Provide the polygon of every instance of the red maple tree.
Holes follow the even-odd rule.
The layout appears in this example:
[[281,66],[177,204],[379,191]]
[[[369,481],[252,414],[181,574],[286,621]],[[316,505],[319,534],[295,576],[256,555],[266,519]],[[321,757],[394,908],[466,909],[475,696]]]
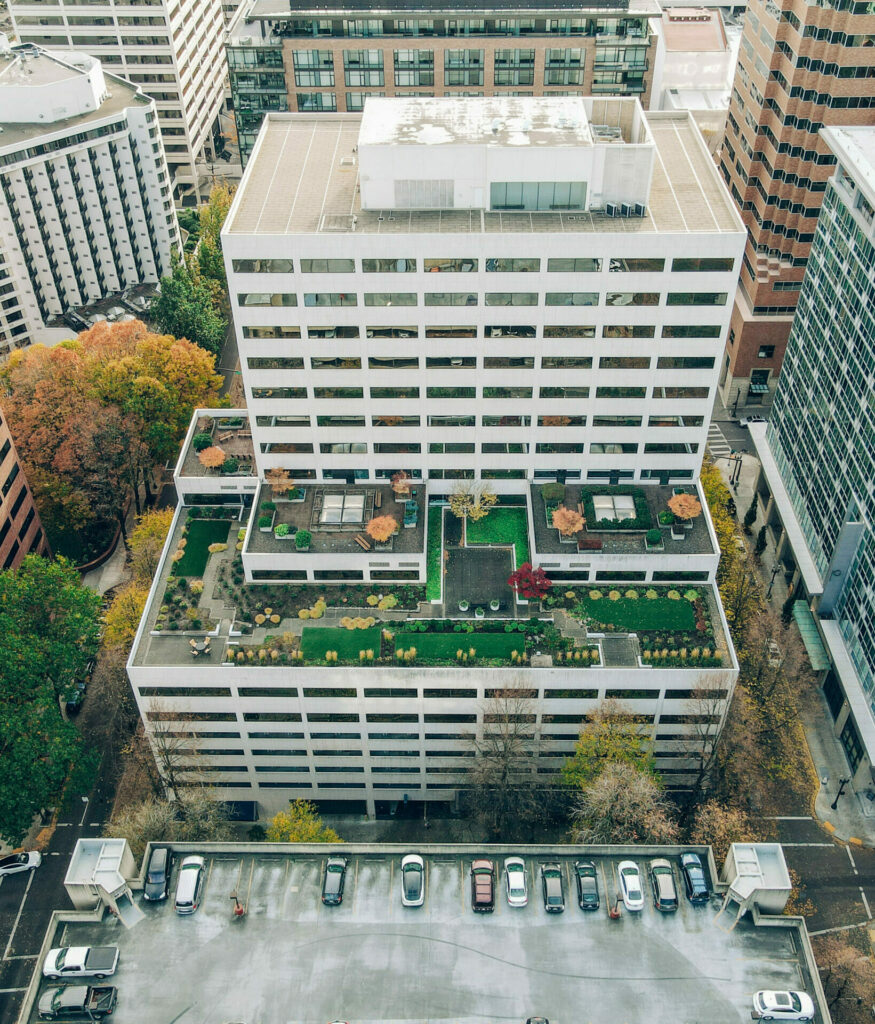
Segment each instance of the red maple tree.
[[516,571],[511,574],[507,581],[508,585],[520,596],[527,599],[539,599],[545,595],[553,585],[542,568],[534,568],[530,562],[525,562]]

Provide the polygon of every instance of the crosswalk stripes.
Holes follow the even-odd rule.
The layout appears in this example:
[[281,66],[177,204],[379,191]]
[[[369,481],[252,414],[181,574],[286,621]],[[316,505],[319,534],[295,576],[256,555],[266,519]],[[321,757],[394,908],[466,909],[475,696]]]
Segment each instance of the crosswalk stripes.
[[714,423],[710,423],[708,431],[708,435],[707,446],[711,454],[716,458],[728,456],[732,453],[732,449],[726,440],[719,426]]

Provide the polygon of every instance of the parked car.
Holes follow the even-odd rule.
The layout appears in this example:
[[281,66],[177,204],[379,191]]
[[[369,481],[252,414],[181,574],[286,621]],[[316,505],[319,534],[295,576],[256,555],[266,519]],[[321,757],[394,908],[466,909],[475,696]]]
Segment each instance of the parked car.
[[525,864],[522,858],[516,857],[509,857],[504,860],[504,868],[507,902],[511,907],[522,907],[527,905],[528,897]]
[[171,851],[165,847],[158,847],[152,851],[147,869],[144,886],[144,899],[148,901],[157,901],[165,899],[168,895],[173,859]]
[[541,873],[544,904],[545,910],[549,913],[562,913],[565,908],[562,874],[561,866],[557,863],[551,863],[541,865]]
[[644,906],[644,898],[640,872],[636,863],[628,860],[618,863],[618,875],[623,903],[628,911],[641,911]]
[[199,907],[203,887],[205,863],[204,858],[200,856],[189,856],[184,859],[181,865],[177,882],[175,902],[176,914],[185,915],[193,914]]
[[533,1017],[527,1019],[526,1024],[549,1024],[548,1019],[541,1017]]
[[402,905],[408,907],[418,907],[423,905],[425,890],[424,884],[425,880],[425,872],[423,858],[415,854],[409,854],[402,859],[401,866]]
[[600,905],[596,866],[592,862],[578,861],[574,866],[579,907],[584,910],[598,910]]
[[814,1018],[815,1010],[813,1000],[805,992],[795,991],[778,991],[762,990],[754,993],[752,1015],[753,1019],[788,1021],[809,1021]]
[[36,869],[41,863],[42,858],[40,853],[36,851],[25,852],[12,854],[0,858],[0,877],[30,870]]
[[766,418],[762,415],[753,415],[739,418],[739,425],[742,427],[749,427],[750,424],[757,423],[766,422]]
[[322,901],[324,905],[331,906],[341,905],[343,897],[346,871],[348,862],[346,858],[336,856],[328,858],[325,869],[322,890]]
[[704,870],[701,859],[698,854],[691,852],[680,855],[681,870],[684,880],[687,897],[691,903],[704,903],[709,900],[710,895]]
[[113,946],[101,947],[65,947],[50,949],[43,966],[43,976],[52,979],[93,977],[101,979],[115,973],[119,959],[119,949]]
[[678,900],[672,868],[669,861],[661,858],[652,861],[650,867],[650,875],[655,909],[663,912],[675,912],[678,908]]
[[112,1013],[116,1005],[117,991],[115,987],[109,986],[97,987],[82,985],[47,989],[39,998],[38,1007],[38,1017],[43,1020],[93,1020],[105,1017]]
[[495,870],[493,862],[487,859],[477,859],[472,862],[471,873],[471,890],[472,908],[475,912],[490,913],[494,910],[495,902]]

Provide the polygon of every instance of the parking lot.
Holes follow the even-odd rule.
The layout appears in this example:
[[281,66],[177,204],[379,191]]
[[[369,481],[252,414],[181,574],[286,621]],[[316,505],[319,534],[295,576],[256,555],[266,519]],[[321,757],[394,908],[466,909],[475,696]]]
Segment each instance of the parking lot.
[[[521,1024],[528,1016],[545,1016],[554,1024],[610,1024],[750,1021],[750,995],[759,988],[807,988],[804,960],[790,929],[754,927],[747,919],[730,932],[731,917],[716,918],[719,904],[692,907],[682,895],[677,913],[664,915],[653,909],[647,858],[638,859],[645,884],[645,910],[610,921],[606,908],[616,890],[616,858],[596,858],[602,902],[600,910],[586,914],[578,908],[572,873],[574,856],[526,855],[529,905],[515,910],[507,905],[500,876],[502,858],[513,851],[492,852],[500,874],[494,914],[472,913],[469,880],[471,855],[426,855],[425,906],[404,909],[400,896],[400,851],[368,853],[345,849],[349,861],[343,905],[325,908],[319,899],[326,855],[208,855],[202,905],[192,917],[179,917],[173,910],[174,873],[169,901],[142,905],[146,918],[129,931],[109,916],[101,923],[70,923],[55,939],[57,945],[118,945],[121,951],[115,1024],[219,1024],[229,1021],[263,1024],[350,1022],[480,1022]],[[539,865],[550,860],[561,862],[567,906],[563,914],[546,914],[541,897]],[[245,917],[234,920],[231,895],[236,892],[246,907]],[[674,857],[675,882],[682,893],[680,874]]]

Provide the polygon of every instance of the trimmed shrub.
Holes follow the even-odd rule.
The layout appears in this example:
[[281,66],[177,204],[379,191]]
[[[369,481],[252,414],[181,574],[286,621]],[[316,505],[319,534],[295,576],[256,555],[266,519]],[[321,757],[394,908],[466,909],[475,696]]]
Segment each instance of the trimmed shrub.
[[211,434],[202,432],[194,435],[192,441],[192,446],[195,452],[199,453],[207,448],[212,446],[213,442]]

